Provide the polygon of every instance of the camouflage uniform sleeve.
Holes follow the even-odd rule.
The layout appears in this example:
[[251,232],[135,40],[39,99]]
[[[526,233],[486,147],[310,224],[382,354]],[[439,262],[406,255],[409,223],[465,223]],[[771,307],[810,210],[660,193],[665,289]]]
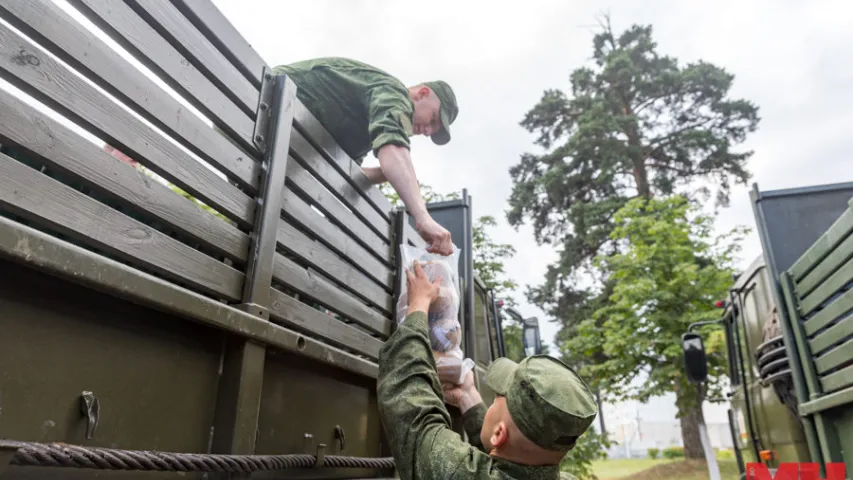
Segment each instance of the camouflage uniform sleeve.
[[368,89],[366,101],[368,106],[368,130],[374,155],[378,155],[378,151],[382,146],[390,144],[409,148],[413,129],[412,122],[413,108],[405,88],[384,82],[380,82]]
[[484,452],[485,450],[480,438],[480,435],[485,415],[487,408],[482,402],[466,411],[462,417],[463,428],[468,438],[468,442],[473,446]]
[[380,350],[377,386],[379,412],[399,474],[401,479],[469,479],[487,477],[491,469],[491,458],[465,441],[451,429],[451,418],[445,406],[427,333],[427,316],[422,312],[415,312],[407,317]]

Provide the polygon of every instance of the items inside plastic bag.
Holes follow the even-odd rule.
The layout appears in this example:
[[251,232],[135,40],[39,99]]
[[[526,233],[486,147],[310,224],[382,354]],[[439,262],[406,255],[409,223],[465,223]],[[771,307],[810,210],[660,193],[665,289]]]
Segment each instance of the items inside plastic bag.
[[[459,320],[460,294],[458,264],[460,252],[454,244],[452,255],[446,256],[429,253],[426,249],[402,244],[400,252],[404,267],[411,269],[415,260],[420,263],[427,277],[432,281],[440,277],[440,290],[437,299],[431,304],[428,312],[429,336],[431,346],[438,370],[438,375],[442,383],[461,384],[468,372],[474,368],[473,360],[465,358],[461,348],[462,330]],[[401,275],[401,294],[396,307],[396,318],[398,325],[407,317],[408,297],[406,290],[406,277]]]

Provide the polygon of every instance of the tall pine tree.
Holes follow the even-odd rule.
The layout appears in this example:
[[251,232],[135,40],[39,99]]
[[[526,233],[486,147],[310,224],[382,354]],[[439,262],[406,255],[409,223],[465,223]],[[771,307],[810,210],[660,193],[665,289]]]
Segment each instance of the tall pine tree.
[[[514,182],[507,219],[515,227],[531,222],[537,243],[555,245],[560,259],[548,268],[542,284],[527,288],[528,299],[563,324],[557,342],[573,337],[580,323],[602,307],[615,289],[614,281],[591,263],[594,257],[618,254],[625,244],[611,237],[615,214],[633,198],[649,198],[679,193],[692,200],[709,201],[713,195],[715,207],[727,206],[732,182],[745,184],[751,179],[746,164],[753,152],[735,148],[759,125],[758,108],[747,100],[729,98],[734,76],[724,69],[704,61],[680,64],[677,59],[659,53],[650,26],[633,25],[618,36],[613,31],[607,18],[594,38],[591,64],[571,72],[569,94],[557,89],[546,90],[538,103],[526,115],[520,125],[535,135],[540,152],[522,154],[520,162],[509,170]],[[592,348],[584,352],[561,352],[574,365],[605,363],[611,358],[603,348]],[[591,378],[592,387],[601,393],[612,389],[607,379]]]

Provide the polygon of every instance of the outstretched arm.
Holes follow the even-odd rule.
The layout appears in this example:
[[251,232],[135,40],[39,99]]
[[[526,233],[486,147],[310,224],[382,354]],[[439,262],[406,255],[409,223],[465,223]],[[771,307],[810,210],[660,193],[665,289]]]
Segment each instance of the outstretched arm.
[[468,445],[451,428],[451,418],[442,399],[441,387],[430,346],[427,327],[427,312],[430,304],[438,295],[438,283],[431,283],[421,268],[416,265],[413,272],[407,271],[407,289],[409,301],[408,316],[380,349],[377,388],[379,413],[401,478],[421,479],[474,478],[476,473],[490,471],[491,458]]

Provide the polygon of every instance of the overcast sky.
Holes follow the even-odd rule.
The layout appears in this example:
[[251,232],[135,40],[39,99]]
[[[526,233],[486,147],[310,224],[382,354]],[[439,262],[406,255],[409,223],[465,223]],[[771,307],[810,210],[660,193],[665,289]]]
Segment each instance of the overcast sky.
[[[749,99],[760,106],[761,124],[742,148],[756,151],[749,165],[761,190],[853,180],[853,133],[853,37],[851,4],[840,1],[797,1],[703,2],[594,0],[568,1],[536,0],[503,4],[481,1],[316,0],[310,1],[214,0],[217,5],[271,66],[320,56],[346,56],[378,66],[409,84],[441,78],[453,85],[460,107],[450,144],[439,148],[423,137],[414,139],[412,154],[419,180],[445,193],[466,188],[473,197],[475,215],[495,215],[501,224],[494,232],[496,240],[513,244],[519,252],[505,268],[521,285],[538,284],[554,255],[551,249],[536,246],[529,228],[511,229],[504,216],[512,186],[508,170],[524,151],[532,150],[532,136],[518,125],[524,114],[535,105],[545,88],[568,89],[568,74],[588,61],[598,16],[609,11],[617,33],[633,23],[652,24],[660,52],[687,62],[701,59],[726,68],[736,76],[731,95]],[[720,229],[737,224],[754,226],[747,187],[734,188],[731,207],[719,216]],[[745,267],[761,250],[754,232],[746,243],[742,261]],[[545,318],[541,311],[526,302],[520,291],[521,313]],[[550,342],[557,326],[545,323],[543,335]],[[377,164],[371,156],[364,165]]]

